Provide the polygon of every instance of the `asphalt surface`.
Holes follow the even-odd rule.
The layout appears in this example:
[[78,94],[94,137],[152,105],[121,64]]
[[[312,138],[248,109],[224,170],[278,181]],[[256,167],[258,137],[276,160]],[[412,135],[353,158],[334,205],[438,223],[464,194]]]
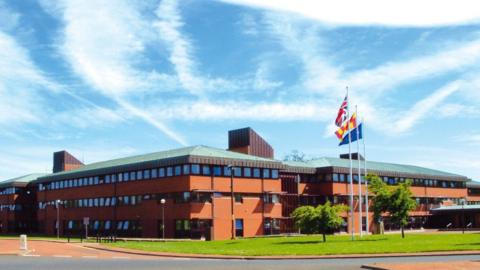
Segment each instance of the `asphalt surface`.
[[308,269],[315,269],[320,270],[327,269],[350,270],[356,270],[361,269],[361,265],[366,264],[378,263],[413,262],[442,262],[457,261],[480,260],[480,255],[463,255],[459,256],[441,256],[419,257],[385,258],[338,259],[293,260],[221,260],[199,259],[167,259],[163,258],[159,259],[141,260],[133,259],[107,259],[40,257],[6,256],[0,256],[0,269],[5,270],[27,270],[31,269],[40,270],[48,270],[67,269],[75,270],[112,269],[116,270],[131,269],[141,270],[154,269],[158,270],[194,269],[208,270],[225,269],[250,269],[254,270],[259,269],[265,270],[272,269],[293,269],[297,270]]

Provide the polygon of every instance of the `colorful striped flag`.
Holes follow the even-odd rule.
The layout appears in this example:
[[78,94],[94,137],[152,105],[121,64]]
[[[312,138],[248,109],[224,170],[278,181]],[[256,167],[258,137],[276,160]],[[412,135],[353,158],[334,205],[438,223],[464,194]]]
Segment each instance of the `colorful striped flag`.
[[348,132],[349,129],[352,130],[356,128],[357,127],[356,120],[356,113],[354,113],[351,117],[349,121],[345,122],[335,133],[339,140],[342,140],[346,132]]

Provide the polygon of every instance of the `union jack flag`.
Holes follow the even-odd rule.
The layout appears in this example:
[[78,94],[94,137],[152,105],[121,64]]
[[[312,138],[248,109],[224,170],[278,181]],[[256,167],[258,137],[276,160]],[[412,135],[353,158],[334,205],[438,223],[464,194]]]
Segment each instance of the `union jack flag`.
[[347,95],[341,105],[339,109],[335,123],[337,127],[341,127],[343,123],[347,120],[347,116],[348,100],[348,95]]

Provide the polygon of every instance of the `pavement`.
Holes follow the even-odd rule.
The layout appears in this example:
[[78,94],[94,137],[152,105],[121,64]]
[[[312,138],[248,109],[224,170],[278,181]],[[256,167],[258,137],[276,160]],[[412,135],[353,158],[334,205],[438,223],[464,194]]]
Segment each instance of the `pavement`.
[[387,270],[424,269],[447,270],[480,269],[480,252],[458,252],[404,255],[406,254],[380,254],[380,256],[365,255],[333,256],[308,256],[294,257],[290,256],[264,257],[257,257],[253,260],[247,257],[227,257],[206,255],[189,257],[184,255],[164,253],[158,253],[110,248],[94,243],[69,243],[62,241],[28,240],[28,251],[19,251],[19,239],[11,240],[0,240],[0,266],[1,270],[16,269],[43,269],[47,270],[62,269],[113,269],[117,270],[126,269],[184,269],[188,268],[197,269],[334,269],[344,270],[363,269]]
[[366,269],[377,270],[422,270],[426,269],[445,270],[453,270],[480,269],[480,261],[452,261],[447,263],[443,262],[430,262],[408,263],[376,263],[367,265],[363,265],[362,268]]

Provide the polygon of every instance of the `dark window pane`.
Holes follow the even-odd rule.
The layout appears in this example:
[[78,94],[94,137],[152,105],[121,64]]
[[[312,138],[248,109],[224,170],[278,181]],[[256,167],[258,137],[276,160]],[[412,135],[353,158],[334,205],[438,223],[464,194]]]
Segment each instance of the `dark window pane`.
[[203,175],[209,175],[211,174],[210,170],[210,166],[208,165],[203,165],[202,167],[202,171]]
[[247,168],[243,168],[243,173],[244,177],[251,177],[251,168],[245,167]]
[[196,175],[200,174],[200,165],[196,164],[192,164],[191,166],[191,170],[192,174],[196,174]]
[[214,166],[213,168],[214,174],[214,176],[221,176],[222,174],[222,167],[218,166]]

